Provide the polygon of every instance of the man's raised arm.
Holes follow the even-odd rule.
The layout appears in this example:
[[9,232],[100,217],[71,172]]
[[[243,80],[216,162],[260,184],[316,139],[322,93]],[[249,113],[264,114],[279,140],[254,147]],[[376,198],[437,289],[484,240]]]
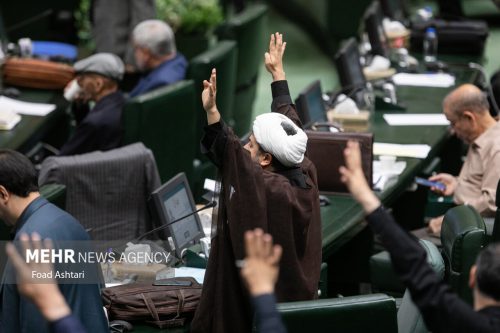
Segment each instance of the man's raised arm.
[[271,35],[270,39],[269,50],[265,54],[265,66],[268,72],[272,75],[273,81],[271,85],[273,100],[271,107],[272,111],[284,114],[300,127],[303,128],[292,101],[286,79],[286,76],[283,67],[283,57],[287,43],[283,41],[283,35],[277,32]]
[[216,105],[216,90],[217,92],[216,83],[216,69],[213,67],[209,81],[205,80],[204,79],[203,84],[204,88],[202,94],[202,101],[204,109],[206,112],[208,125],[211,125],[215,123],[219,122],[221,117]]

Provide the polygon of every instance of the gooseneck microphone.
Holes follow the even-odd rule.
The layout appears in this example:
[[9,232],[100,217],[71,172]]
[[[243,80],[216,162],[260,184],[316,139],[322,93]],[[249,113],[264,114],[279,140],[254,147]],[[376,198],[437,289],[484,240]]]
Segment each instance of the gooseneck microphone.
[[172,221],[166,224],[162,225],[147,232],[132,240],[132,242],[137,241],[138,241],[151,234],[164,229],[171,225],[181,221],[203,210],[217,206],[217,201],[213,200],[202,207],[194,211]]

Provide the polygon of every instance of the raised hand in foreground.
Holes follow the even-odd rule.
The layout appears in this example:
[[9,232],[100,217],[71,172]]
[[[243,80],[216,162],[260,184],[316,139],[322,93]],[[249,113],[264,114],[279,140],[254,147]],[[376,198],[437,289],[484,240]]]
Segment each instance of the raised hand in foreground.
[[362,169],[361,154],[358,141],[348,141],[344,153],[346,165],[339,168],[341,176],[341,181],[345,183],[350,192],[353,196],[355,200],[359,202],[367,215],[380,206],[380,200],[375,195],[369,186],[366,180]]
[[[17,251],[15,247],[12,243],[7,243],[6,248],[7,254],[13,265],[17,273],[17,286],[20,293],[32,301],[38,308],[42,314],[47,320],[52,322],[67,316],[71,313],[71,311],[59,289],[55,279],[41,279],[32,277],[32,272],[36,271],[39,273],[50,273],[53,269],[53,265],[49,263],[36,263],[34,262],[26,263]],[[31,238],[26,234],[22,234],[20,238],[23,254],[28,250],[52,249],[52,242],[49,240],[42,241],[40,237],[37,233],[33,233]]]
[[241,274],[246,283],[250,293],[253,297],[265,294],[270,294],[274,292],[274,287],[279,274],[279,263],[282,253],[282,249],[280,245],[273,245],[272,235],[264,234],[261,229],[257,229],[245,232],[245,246],[246,252],[245,263],[241,271]]

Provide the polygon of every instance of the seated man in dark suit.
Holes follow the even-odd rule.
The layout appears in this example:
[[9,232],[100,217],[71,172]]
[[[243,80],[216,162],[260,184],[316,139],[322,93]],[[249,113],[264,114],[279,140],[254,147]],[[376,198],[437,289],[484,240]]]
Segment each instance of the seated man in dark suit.
[[130,97],[134,97],[145,93],[160,87],[168,85],[184,79],[186,74],[187,62],[184,56],[176,51],[175,38],[173,31],[165,22],[158,20],[147,20],[137,25],[134,30],[132,35],[135,55],[136,65],[140,71],[147,73],[130,93]]
[[[126,99],[118,87],[118,82],[123,78],[124,70],[124,65],[120,58],[110,53],[99,53],[74,63],[74,67],[77,73],[77,82],[81,90],[78,100],[82,101],[84,106],[77,108],[75,115],[77,126],[74,133],[62,147],[59,153],[61,155],[71,155],[82,154],[98,150],[104,151],[116,148],[121,145],[123,129],[121,123],[122,110]],[[89,102],[95,102],[94,107],[89,110],[85,105]]]
[[[57,244],[56,250],[66,248],[63,244],[74,243],[85,244],[81,241],[90,241],[90,237],[79,222],[72,216],[41,197],[38,191],[37,176],[34,166],[23,154],[10,150],[0,150],[0,219],[13,229],[13,241],[19,240],[20,235],[36,233],[43,239],[50,238]],[[97,264],[85,264],[77,267],[84,270],[84,276],[77,279],[59,279],[59,288],[73,314],[79,319],[87,331],[95,333],[109,332],[101,301],[97,272]],[[39,310],[25,298],[20,296],[15,284],[16,280],[12,263],[8,261],[4,271],[0,288],[0,332],[44,333],[49,331],[49,325]],[[65,268],[68,266],[57,266]],[[53,273],[56,278],[57,273]]]

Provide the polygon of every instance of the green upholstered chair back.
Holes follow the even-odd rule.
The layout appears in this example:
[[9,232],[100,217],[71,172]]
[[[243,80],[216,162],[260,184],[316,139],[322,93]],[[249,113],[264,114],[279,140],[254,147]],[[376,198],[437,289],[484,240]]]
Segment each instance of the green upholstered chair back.
[[0,7],[0,42],[6,41],[8,36],[7,35],[5,28],[3,17],[2,8],[1,4]]
[[[427,333],[428,331],[426,327],[421,314],[416,306],[412,301],[410,292],[406,290],[397,313],[398,329],[398,333]],[[442,278],[445,272],[445,265],[441,254],[438,248],[434,244],[429,241],[424,240],[420,240],[420,244],[427,251],[427,261],[438,275]]]
[[268,43],[268,36],[266,33],[266,20],[267,6],[260,4],[249,4],[242,12],[230,18],[222,25],[218,28],[216,32],[220,40],[236,40],[238,49],[237,66],[235,108],[233,108],[235,124],[234,128],[236,133],[241,136],[249,130],[252,118],[252,107],[256,92],[256,83],[260,67],[263,63],[263,56]]
[[195,152],[199,145],[195,131],[195,123],[196,118],[195,99],[200,97],[195,95],[194,81],[186,80],[164,87],[155,90],[146,94],[135,97],[126,103],[123,113],[124,137],[124,143],[142,142],[146,147],[152,150],[156,161],[161,180],[165,182],[180,172],[185,172],[188,177],[192,175]]
[[372,2],[372,0],[359,0],[355,1],[326,1],[326,20],[327,28],[333,38],[339,41],[359,34],[359,25],[365,10]]
[[369,332],[374,333],[382,332],[386,333],[397,332],[396,309],[395,299],[383,294],[372,294],[359,296],[296,302],[282,303],[278,305],[278,309],[281,315],[289,333],[301,333],[305,332],[324,333],[338,332],[349,333]]
[[494,220],[494,224],[492,234],[491,241],[494,242],[499,242],[500,240],[500,210],[498,207],[500,204],[500,179],[497,186],[496,199],[495,203],[496,201],[497,208]]
[[469,272],[472,265],[474,264],[478,254],[484,245],[486,240],[486,227],[482,218],[474,208],[466,205],[451,208],[445,215],[441,231],[441,240],[443,248],[443,255],[446,262],[447,278],[449,283],[454,291],[464,300],[472,304],[472,292],[468,286]]
[[196,136],[201,139],[203,125],[206,124],[206,117],[203,108],[200,96],[203,89],[202,83],[204,79],[209,79],[212,68],[217,68],[217,105],[222,117],[227,124],[233,126],[233,115],[234,95],[236,84],[237,60],[237,51],[236,42],[227,40],[219,42],[215,46],[190,60],[188,71],[188,78],[194,80],[196,91],[196,105],[198,118]]
[[66,205],[66,186],[61,184],[47,184],[40,187],[40,194],[50,202],[54,204],[60,208],[64,210]]

